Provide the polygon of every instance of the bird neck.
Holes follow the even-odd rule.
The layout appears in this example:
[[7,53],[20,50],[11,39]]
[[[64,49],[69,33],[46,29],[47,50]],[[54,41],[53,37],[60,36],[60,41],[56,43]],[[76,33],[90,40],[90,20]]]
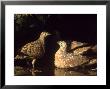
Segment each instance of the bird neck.
[[66,52],[67,47],[60,47],[59,50],[63,52]]
[[39,39],[42,43],[44,46],[45,37],[40,36]]

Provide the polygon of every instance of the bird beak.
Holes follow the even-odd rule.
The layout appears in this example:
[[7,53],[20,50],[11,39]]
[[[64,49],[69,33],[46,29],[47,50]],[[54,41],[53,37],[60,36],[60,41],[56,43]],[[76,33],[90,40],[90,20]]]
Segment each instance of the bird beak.
[[49,32],[47,35],[51,35]]

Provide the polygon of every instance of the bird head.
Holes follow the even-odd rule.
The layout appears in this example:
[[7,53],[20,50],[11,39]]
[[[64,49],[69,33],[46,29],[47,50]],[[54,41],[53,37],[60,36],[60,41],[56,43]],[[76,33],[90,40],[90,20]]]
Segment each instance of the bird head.
[[48,35],[52,35],[50,33],[46,32],[42,32],[40,36],[40,37],[44,37],[44,38],[48,36]]
[[58,41],[57,43],[61,46],[59,47],[63,47],[63,48],[67,46],[65,41]]

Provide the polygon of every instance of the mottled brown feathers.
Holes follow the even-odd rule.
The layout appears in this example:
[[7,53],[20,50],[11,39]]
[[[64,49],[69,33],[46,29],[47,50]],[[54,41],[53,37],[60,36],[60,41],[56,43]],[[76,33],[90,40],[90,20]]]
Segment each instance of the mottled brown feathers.
[[78,66],[88,62],[90,61],[84,56],[80,55],[74,55],[74,53],[68,53],[66,50],[66,46],[67,48],[66,42],[62,41],[60,41],[57,43],[61,46],[60,47],[56,53],[55,54],[55,59],[54,63],[56,67],[61,68],[69,68]]

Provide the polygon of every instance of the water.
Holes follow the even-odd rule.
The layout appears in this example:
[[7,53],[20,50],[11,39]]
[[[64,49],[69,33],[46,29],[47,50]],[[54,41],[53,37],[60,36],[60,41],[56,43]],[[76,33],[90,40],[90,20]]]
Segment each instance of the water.
[[33,69],[24,67],[17,66],[16,65],[14,69],[16,70],[14,70],[15,76],[96,76],[97,75],[97,71],[95,68],[94,70],[90,69],[65,69],[53,68],[51,69],[47,68],[43,68],[40,70],[38,71],[40,72],[35,72],[31,70]]
[[[15,67],[14,68],[14,75],[17,76],[97,76],[97,68],[96,70],[97,66],[97,63],[94,65],[87,67],[89,66],[84,67],[84,66],[68,69],[64,69],[56,68],[54,66],[54,59],[52,58],[49,59],[45,57],[46,58],[43,58],[38,61],[37,62],[36,66],[39,71],[40,72],[36,72],[32,70],[32,63],[31,65],[32,60],[15,60],[14,63]],[[92,70],[93,69],[95,70]]]

